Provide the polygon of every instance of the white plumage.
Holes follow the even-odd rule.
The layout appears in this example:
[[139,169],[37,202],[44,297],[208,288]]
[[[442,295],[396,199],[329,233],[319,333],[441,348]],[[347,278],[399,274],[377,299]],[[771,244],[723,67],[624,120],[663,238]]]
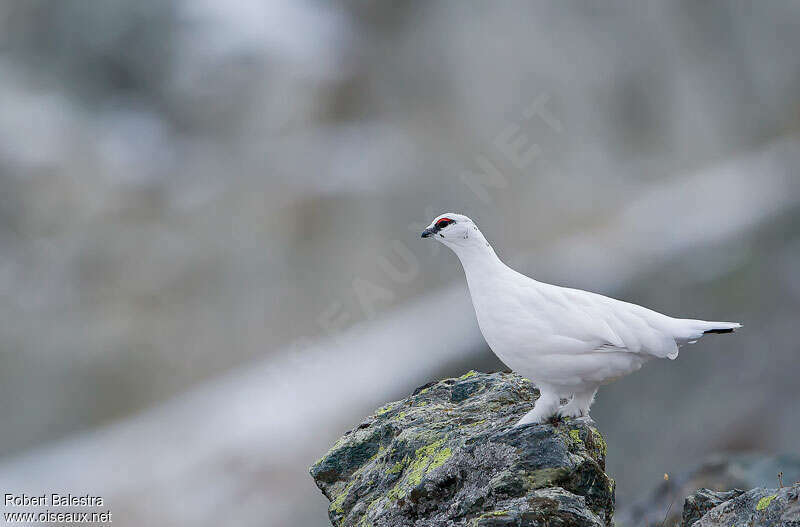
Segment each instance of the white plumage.
[[[598,387],[635,371],[652,358],[676,359],[680,346],[694,342],[706,333],[726,333],[742,326],[738,323],[673,318],[640,306],[590,292],[541,283],[511,269],[501,261],[472,220],[460,214],[448,213],[438,217],[422,232],[422,237],[436,239],[453,250],[462,262],[480,329],[491,349],[508,367],[533,381],[542,393],[534,408],[517,424],[540,423],[557,413],[566,417],[587,416]],[[560,399],[571,399],[568,403],[559,409]]]

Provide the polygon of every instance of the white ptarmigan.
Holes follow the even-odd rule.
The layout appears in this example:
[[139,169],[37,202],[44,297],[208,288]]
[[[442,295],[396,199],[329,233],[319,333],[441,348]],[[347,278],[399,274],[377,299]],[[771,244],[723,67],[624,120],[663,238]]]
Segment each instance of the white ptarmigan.
[[[739,323],[673,318],[640,306],[586,291],[556,286],[536,281],[506,266],[471,219],[461,214],[447,213],[436,218],[422,233],[423,238],[434,238],[454,251],[463,267],[480,329],[491,349],[508,367],[533,381],[541,392],[533,409],[516,424],[540,423],[557,414],[567,417],[587,416],[598,388],[638,369],[651,358],[677,358],[680,345],[693,343],[706,333],[729,333],[740,327]],[[561,399],[571,399],[566,405],[559,408]]]

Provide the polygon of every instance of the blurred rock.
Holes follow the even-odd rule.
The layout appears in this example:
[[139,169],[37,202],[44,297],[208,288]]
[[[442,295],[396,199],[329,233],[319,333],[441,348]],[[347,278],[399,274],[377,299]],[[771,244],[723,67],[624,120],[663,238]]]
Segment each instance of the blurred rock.
[[[696,521],[708,510],[742,493],[742,491],[727,493],[736,489],[746,489],[769,486],[778,482],[778,474],[782,472],[784,481],[791,482],[800,480],[800,457],[790,454],[773,456],[755,453],[748,454],[716,455],[695,469],[682,474],[674,475],[659,485],[629,508],[621,508],[617,517],[617,524],[622,525],[650,526],[675,525],[681,520],[681,510],[674,505],[687,495],[683,516],[684,523],[689,520]],[[690,510],[696,506],[702,512],[687,517],[687,506]]]
[[516,421],[530,409],[538,394],[531,382],[515,374],[498,373],[486,374],[472,371],[457,379],[447,379],[418,388],[410,397],[382,407],[342,437],[326,455],[312,466],[309,472],[330,503],[329,518],[334,525],[408,526],[466,524],[484,526],[527,526],[550,525],[593,526],[610,525],[614,507],[614,481],[605,472],[606,443],[592,421],[585,418],[514,428]]
[[[726,493],[717,493],[710,501],[705,498],[708,494],[707,489],[702,489],[688,498],[684,510],[684,520],[680,527],[727,527],[733,525],[757,525],[761,527],[790,527],[800,525],[800,483],[792,486],[776,489],[757,488],[743,493],[739,491],[734,497],[723,502],[705,513],[699,521],[695,519],[687,521],[687,507],[691,507],[690,498],[694,500],[696,495],[699,501],[707,503]],[[688,511],[689,518],[694,518],[692,512]]]
[[729,500],[737,497],[746,492],[740,489],[736,489],[729,491],[716,491],[704,488],[698,490],[687,497],[684,503],[681,527],[688,527],[692,525],[704,516],[709,511],[715,507]]

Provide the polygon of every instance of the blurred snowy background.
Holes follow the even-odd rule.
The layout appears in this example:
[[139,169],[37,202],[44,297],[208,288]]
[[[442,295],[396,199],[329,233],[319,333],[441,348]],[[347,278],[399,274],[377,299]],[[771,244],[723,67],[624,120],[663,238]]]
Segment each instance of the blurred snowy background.
[[456,256],[418,241],[418,232],[435,214],[452,209],[472,216],[504,259],[538,279],[600,291],[674,315],[745,323],[737,335],[716,337],[601,390],[592,414],[609,440],[609,471],[618,481],[618,507],[624,507],[667,473],[690,467],[714,451],[798,452],[800,421],[797,323],[800,311],[800,8],[798,2],[518,2],[212,1],[26,1],[0,4],[0,467],[0,486],[7,490],[96,492],[109,500],[116,524],[327,526],[326,503],[305,470],[343,431],[380,405],[442,375],[500,368],[479,335]]

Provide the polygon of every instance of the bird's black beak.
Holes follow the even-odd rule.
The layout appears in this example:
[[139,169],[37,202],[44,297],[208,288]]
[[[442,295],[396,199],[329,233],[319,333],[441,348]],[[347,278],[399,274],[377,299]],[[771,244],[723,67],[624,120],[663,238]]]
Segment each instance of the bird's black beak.
[[435,232],[435,231],[429,228],[427,228],[421,232],[421,238],[426,238],[431,236],[436,233]]

